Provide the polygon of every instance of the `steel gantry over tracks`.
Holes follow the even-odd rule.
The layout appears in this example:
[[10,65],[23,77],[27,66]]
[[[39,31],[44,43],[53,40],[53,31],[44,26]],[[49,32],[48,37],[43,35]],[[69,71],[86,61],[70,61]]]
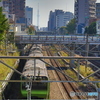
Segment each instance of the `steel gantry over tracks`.
[[[85,59],[90,60],[100,60],[100,57],[81,57],[83,56],[79,57],[73,57],[75,56],[65,57],[61,56],[63,57],[54,56],[50,56],[36,57],[22,56],[14,56],[16,57],[10,56],[0,56],[0,59],[34,59],[34,60],[38,59],[42,61],[53,68],[53,69],[58,71],[62,73],[64,75],[70,78],[72,81],[68,81],[64,80],[60,81],[55,80],[57,81],[51,80],[47,81],[47,80],[42,81],[44,80],[39,81],[33,80],[33,81],[34,82],[84,82],[88,83],[91,82],[96,83],[100,82],[100,81],[88,81],[87,78],[88,78],[96,73],[100,71],[100,68],[97,68],[99,69],[95,71],[91,74],[86,77],[82,78],[84,79],[79,79],[79,78],[78,76],[78,80],[75,80],[69,76],[64,73],[60,70],[56,68],[50,64],[48,63],[44,60],[42,59],[75,59],[80,60],[78,61],[80,62],[81,59],[82,60],[87,60]],[[0,63],[1,63],[8,67],[17,73],[25,77],[22,73],[10,66],[2,61],[0,61]],[[12,80],[0,80],[1,83],[2,81],[9,82],[23,82],[32,81],[28,77],[25,78],[28,79],[23,81],[19,80],[20,81]],[[80,66],[79,65],[80,63],[79,63],[78,64],[78,69]],[[78,74],[79,77],[80,72],[76,73]]]

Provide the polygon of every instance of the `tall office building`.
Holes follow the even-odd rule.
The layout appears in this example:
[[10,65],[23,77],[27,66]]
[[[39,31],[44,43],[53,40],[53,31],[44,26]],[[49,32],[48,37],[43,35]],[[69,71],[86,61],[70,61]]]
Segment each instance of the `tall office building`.
[[66,25],[68,21],[69,21],[73,18],[73,14],[70,12],[65,12],[62,10],[56,10],[53,12],[54,11],[50,11],[49,19],[48,24],[48,30],[51,31],[55,31],[59,28]]
[[73,13],[69,12],[65,12],[62,14],[58,14],[56,17],[56,29],[61,28],[59,27],[66,26],[69,22],[70,20],[74,18]]
[[50,11],[49,19],[48,24],[48,31],[53,31],[54,29],[54,23],[53,25],[54,21],[54,12]]
[[9,14],[15,14],[15,16],[16,20],[20,18],[25,18],[25,0],[8,0],[9,2]]
[[9,2],[9,14],[15,14],[15,21],[16,23],[21,25],[21,31],[24,31],[26,27],[26,23],[25,12],[25,0],[8,0]]
[[[9,20],[9,23],[14,25],[10,25],[12,26],[15,26],[16,23],[21,25],[21,31],[24,31],[26,27],[26,23],[25,12],[25,0],[3,0],[3,5],[4,11],[3,11],[6,16]],[[8,15],[7,13],[8,11]]]
[[78,33],[82,33],[82,28],[83,28],[89,25],[89,20],[97,18],[96,17],[96,0],[75,0],[75,16],[77,27],[78,28],[76,28]]
[[100,18],[100,3],[96,3],[96,16],[99,20]]
[[96,24],[97,34],[99,34],[100,36],[100,3],[96,3],[96,15],[97,19]]
[[32,24],[33,18],[33,8],[26,6],[25,11],[26,24],[28,26]]
[[9,14],[15,14],[15,19],[18,20],[21,18],[25,18],[25,0],[3,0],[3,7],[6,8],[8,7]]
[[57,15],[62,14],[65,12],[62,10],[56,10],[53,12],[54,11],[50,11],[49,19],[48,24],[48,30],[51,31],[55,31],[56,29],[56,19]]

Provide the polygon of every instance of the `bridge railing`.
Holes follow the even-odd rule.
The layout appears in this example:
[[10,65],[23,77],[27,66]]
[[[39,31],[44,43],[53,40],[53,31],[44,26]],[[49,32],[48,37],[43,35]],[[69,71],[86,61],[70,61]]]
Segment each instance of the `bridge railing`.
[[[42,36],[34,35],[23,35],[21,36],[16,36],[15,38],[15,42],[20,43],[27,43],[31,42],[29,43],[36,42],[42,42],[40,43],[45,42],[59,42],[57,41],[62,42],[77,42],[75,43],[81,42],[85,43],[87,41],[87,37],[85,36],[59,36],[61,35],[57,36],[46,36],[42,35],[44,36],[40,35]],[[89,37],[88,38],[88,42],[94,42],[97,43],[95,42],[99,43],[100,42],[100,38],[95,37],[91,36]]]

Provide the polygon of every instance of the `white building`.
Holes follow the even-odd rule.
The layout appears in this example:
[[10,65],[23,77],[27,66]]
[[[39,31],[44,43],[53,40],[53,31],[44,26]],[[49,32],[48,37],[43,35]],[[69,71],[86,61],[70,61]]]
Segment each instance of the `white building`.
[[73,14],[70,12],[65,12],[62,14],[58,14],[56,17],[56,29],[57,29],[63,26],[66,26],[71,19],[73,19]]
[[96,21],[96,24],[97,34],[100,34],[100,19]]
[[33,18],[33,8],[26,6],[25,11],[26,24],[28,26],[32,24]]
[[21,25],[20,24],[16,24],[16,28],[15,32],[17,33],[21,33]]

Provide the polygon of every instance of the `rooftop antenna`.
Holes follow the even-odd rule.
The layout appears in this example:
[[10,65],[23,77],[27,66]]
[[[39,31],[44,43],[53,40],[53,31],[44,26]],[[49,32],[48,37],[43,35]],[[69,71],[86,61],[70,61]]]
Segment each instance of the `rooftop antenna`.
[[39,30],[39,2],[38,4],[37,15],[37,26]]

